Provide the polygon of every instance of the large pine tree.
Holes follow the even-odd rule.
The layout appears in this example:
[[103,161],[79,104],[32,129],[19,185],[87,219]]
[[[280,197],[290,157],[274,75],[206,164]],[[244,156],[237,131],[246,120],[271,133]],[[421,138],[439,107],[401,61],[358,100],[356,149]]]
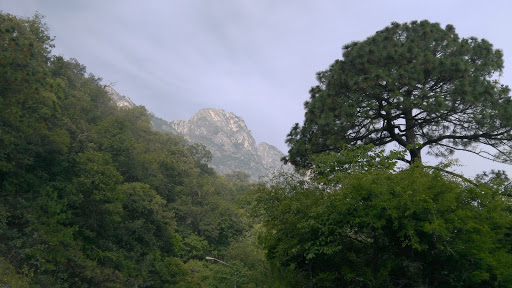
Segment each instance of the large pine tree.
[[458,149],[503,162],[511,162],[510,141],[512,137],[512,103],[508,87],[500,84],[498,77],[504,68],[503,53],[486,40],[472,37],[461,39],[450,24],[443,29],[438,23],[412,21],[404,24],[394,23],[363,41],[349,43],[343,47],[343,59],[336,60],[328,69],[317,74],[319,84],[310,90],[311,98],[305,104],[306,113],[303,125],[296,124],[288,135],[289,155],[284,160],[300,167],[310,167],[310,155],[327,151],[339,151],[343,145],[372,144],[378,146],[394,143],[408,152],[409,158],[403,160],[409,163],[421,161],[422,151],[427,150],[435,156],[446,156]]

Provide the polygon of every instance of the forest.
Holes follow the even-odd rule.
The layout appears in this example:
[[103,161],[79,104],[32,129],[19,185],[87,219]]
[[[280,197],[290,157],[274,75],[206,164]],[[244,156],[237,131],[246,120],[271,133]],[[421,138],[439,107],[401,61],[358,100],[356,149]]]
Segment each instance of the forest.
[[[486,171],[471,179],[450,171],[452,152],[462,150],[504,163],[511,163],[512,105],[509,87],[500,84],[495,76],[504,70],[503,54],[484,39],[460,39],[451,25],[444,28],[429,22],[394,23],[365,40],[344,45],[343,60],[336,60],[328,69],[317,74],[319,84],[311,89],[303,124],[292,127],[287,139],[291,151],[282,161],[295,165],[295,173],[280,173],[254,184],[247,174],[237,171],[221,176],[208,166],[213,156],[203,145],[188,143],[183,137],[152,130],[149,112],[142,106],[119,109],[105,91],[101,78],[90,73],[75,59],[52,54],[53,38],[40,13],[26,19],[0,11],[0,287],[360,287],[512,287],[512,183],[504,171]],[[433,167],[422,162],[422,151],[445,160]],[[385,149],[389,143],[396,143],[397,150]]]

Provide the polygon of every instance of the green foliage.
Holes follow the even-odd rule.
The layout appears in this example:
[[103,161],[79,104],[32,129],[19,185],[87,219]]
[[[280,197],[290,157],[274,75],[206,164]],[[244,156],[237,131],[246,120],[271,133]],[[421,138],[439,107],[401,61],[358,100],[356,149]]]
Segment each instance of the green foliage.
[[193,259],[201,260],[206,256],[204,255],[209,255],[211,250],[207,241],[203,238],[195,234],[191,234],[191,235],[183,239],[181,253],[181,258],[187,261]]
[[[501,172],[480,175],[473,181],[453,173],[441,174],[449,165],[428,168],[421,165],[422,151],[445,158],[457,150],[469,151],[494,160],[510,163],[510,142],[512,138],[512,100],[509,95],[510,89],[495,80],[503,70],[503,54],[484,39],[469,38],[461,40],[451,25],[445,27],[426,21],[400,24],[394,23],[363,41],[350,43],[343,47],[343,59],[337,60],[328,69],[317,74],[319,84],[310,90],[311,99],[305,103],[306,114],[303,126],[296,124],[288,135],[289,155],[284,159],[306,173],[307,178],[283,174],[255,190],[253,211],[263,222],[265,230],[261,238],[271,262],[298,272],[304,286],[321,287],[507,287],[512,286],[512,258],[510,194],[510,180]],[[375,149],[394,142],[401,151],[388,153]],[[397,159],[410,164],[408,169],[397,167]],[[489,149],[482,149],[477,145],[487,145]]]
[[237,276],[237,283],[242,287],[275,287],[277,286],[271,274],[271,268],[269,264],[266,260],[264,251],[259,246],[256,242],[255,234],[254,232],[247,235],[231,245],[226,253],[226,259],[231,265],[236,264]]
[[181,234],[188,238],[194,234],[211,243],[215,243],[214,250],[224,249],[229,246],[231,242],[237,240],[248,228],[248,224],[242,212],[234,205],[235,199],[234,191],[229,187],[229,183],[224,179],[217,175],[211,176],[203,175],[201,179],[195,179],[194,183],[182,191],[182,193],[172,205],[176,213],[177,220],[180,225],[179,230]]
[[[509,287],[512,283],[510,233],[512,226],[509,205],[498,190],[489,185],[471,186],[448,179],[438,172],[415,166],[403,170],[393,171],[387,155],[376,152],[368,153],[366,148],[343,150],[339,155],[332,153],[319,157],[320,163],[314,162],[316,168],[326,167],[327,173],[313,175],[309,181],[285,175],[266,185],[262,185],[256,190],[254,211],[262,219],[265,231],[262,237],[269,258],[284,267],[294,267],[312,287],[426,287]],[[328,167],[338,167],[340,161],[354,158],[361,159],[334,171]],[[370,158],[373,164],[360,166]]]
[[40,14],[28,19],[0,13],[0,159],[0,286],[25,287],[219,287],[218,271],[223,268],[203,262],[206,255],[224,256],[250,228],[243,212],[234,202],[250,186],[246,179],[228,180],[218,175],[208,165],[212,155],[202,144],[189,145],[182,137],[152,131],[149,112],[142,106],[127,109],[117,108],[100,83],[101,79],[87,73],[86,68],[75,59],[66,60],[61,56],[51,56],[52,40]]
[[[353,42],[343,46],[343,59],[337,60],[326,70],[317,73],[318,85],[310,89],[311,99],[305,103],[306,114],[303,125],[295,124],[288,135],[289,155],[285,160],[298,167],[311,167],[311,155],[329,151],[338,152],[346,145],[371,144],[379,147],[393,142],[410,155],[402,160],[410,163],[420,161],[423,148],[433,155],[445,157],[457,150],[471,151],[482,156],[510,163],[509,142],[512,138],[512,100],[509,95],[510,89],[496,81],[497,77],[503,70],[503,53],[485,39],[459,38],[453,26],[448,25],[443,29],[439,24],[425,21],[400,24],[394,23],[361,42]],[[477,145],[486,145],[497,154],[492,155],[477,147]]]
[[14,267],[7,262],[2,258],[0,258],[0,287],[23,288],[29,288],[27,279],[20,275],[16,273]]

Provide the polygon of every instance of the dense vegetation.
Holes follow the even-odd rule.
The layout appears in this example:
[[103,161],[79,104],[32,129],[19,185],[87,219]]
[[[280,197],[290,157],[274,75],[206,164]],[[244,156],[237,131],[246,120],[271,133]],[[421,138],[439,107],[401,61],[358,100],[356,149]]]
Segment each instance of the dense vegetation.
[[395,153],[388,154],[367,146],[353,147],[346,147],[339,153],[328,153],[317,156],[311,161],[315,166],[308,180],[284,175],[277,177],[267,185],[262,185],[254,192],[255,202],[254,211],[261,219],[266,230],[262,237],[269,259],[284,267],[293,268],[301,280],[301,287],[512,287],[512,225],[510,187],[502,189],[507,181],[499,172],[491,181],[480,181],[477,186],[447,177],[443,172],[416,164],[410,167],[398,169],[396,159],[402,155]]
[[[459,38],[451,24],[444,29],[437,23],[412,21],[404,24],[394,23],[361,42],[353,42],[343,47],[343,59],[336,60],[328,70],[317,73],[319,84],[310,90],[311,99],[305,103],[306,114],[303,125],[295,124],[288,136],[289,154],[284,160],[290,162],[308,177],[281,176],[255,190],[253,212],[260,218],[265,229],[262,238],[268,259],[281,266],[294,269],[307,287],[512,287],[512,193],[510,181],[503,171],[493,171],[471,179],[450,171],[449,157],[454,151],[462,150],[511,165],[512,117],[512,101],[509,87],[500,84],[497,77],[503,70],[503,54],[485,40]],[[442,158],[444,164],[432,167],[422,164],[423,150]],[[394,147],[399,149],[385,154],[383,149]]]
[[[28,19],[0,13],[0,176],[0,286],[15,287],[232,287],[236,273],[238,286],[263,287],[270,281],[269,270],[262,253],[255,244],[252,222],[248,220],[237,198],[245,193],[250,186],[245,176],[238,173],[222,177],[206,165],[212,155],[201,145],[189,145],[183,138],[158,132],[152,130],[148,113],[144,107],[118,109],[101,86],[101,79],[87,73],[85,67],[75,60],[51,55],[52,40],[40,14]],[[218,258],[230,263],[231,267],[205,261],[206,256]]]
[[[153,131],[148,112],[142,107],[119,109],[108,96],[99,78],[89,73],[78,61],[51,55],[52,39],[39,14],[27,19],[0,12],[0,230],[0,287],[234,287],[276,287],[512,287],[512,186],[505,173],[497,171],[469,179],[448,172],[449,166],[426,167],[421,164],[421,148],[438,145],[442,154],[454,149],[472,149],[474,143],[487,144],[499,150],[498,158],[506,162],[510,145],[510,99],[507,87],[493,81],[492,74],[503,69],[502,55],[484,40],[460,41],[451,26],[444,30],[427,22],[392,25],[366,41],[345,46],[345,62],[338,60],[328,71],[319,74],[320,85],[311,89],[312,99],[307,103],[304,127],[295,126],[289,136],[290,159],[304,174],[282,173],[264,183],[249,183],[248,175],[237,171],[222,177],[207,165],[212,155],[203,145],[187,143],[182,137]],[[375,146],[402,139],[401,151],[386,152]],[[228,263],[206,261],[209,256]],[[409,166],[396,165],[404,158]]]

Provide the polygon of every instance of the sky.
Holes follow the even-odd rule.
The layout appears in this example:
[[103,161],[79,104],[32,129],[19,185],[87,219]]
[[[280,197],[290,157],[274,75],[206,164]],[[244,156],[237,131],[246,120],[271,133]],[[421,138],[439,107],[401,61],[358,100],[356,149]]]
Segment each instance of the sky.
[[[21,16],[33,16],[36,10],[44,15],[51,34],[55,37],[53,54],[76,59],[106,84],[112,84],[116,90],[165,120],[187,120],[202,108],[219,108],[242,117],[258,142],[268,142],[286,153],[288,149],[284,141],[294,123],[302,123],[304,119],[303,102],[309,99],[309,89],[316,84],[316,72],[324,70],[337,59],[341,59],[342,46],[350,42],[363,40],[389,25],[393,21],[401,23],[425,19],[442,25],[453,24],[461,37],[485,38],[504,52],[505,70],[500,79],[501,83],[512,86],[512,16],[512,1],[436,0],[427,1],[403,0],[362,0],[358,1],[312,0],[145,0],[0,0],[0,11]],[[487,161],[481,161],[467,155],[460,155],[462,166],[457,169],[470,176],[482,170],[505,169],[512,176],[512,168]]]

